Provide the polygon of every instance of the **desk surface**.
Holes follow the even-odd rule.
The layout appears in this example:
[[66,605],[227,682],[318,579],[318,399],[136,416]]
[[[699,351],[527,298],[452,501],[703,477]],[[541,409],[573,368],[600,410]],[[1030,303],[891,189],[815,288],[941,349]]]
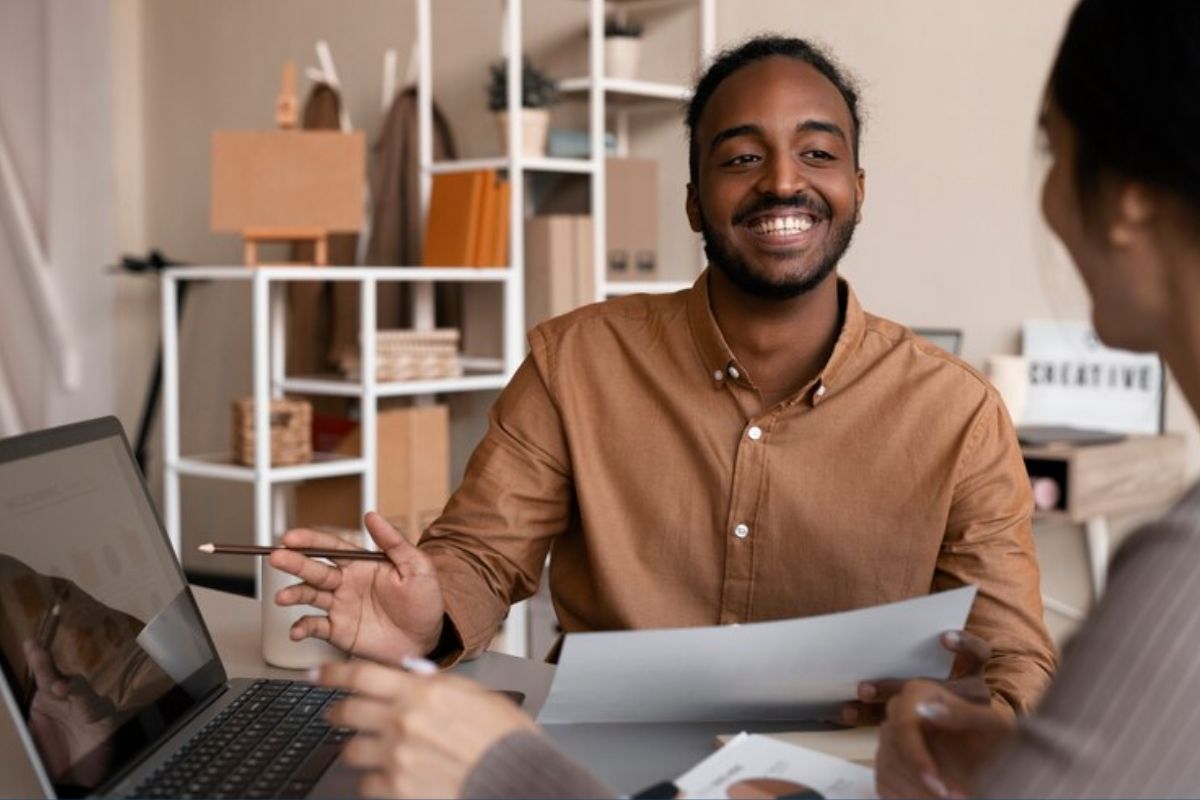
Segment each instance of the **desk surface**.
[[[546,733],[559,746],[620,792],[630,793],[657,782],[677,776],[715,750],[717,735],[731,733],[738,726],[727,722],[679,724],[587,724],[547,726]],[[257,600],[197,587],[192,589],[230,677],[273,677],[305,679],[305,672],[267,666],[261,658],[261,614]],[[522,691],[526,695],[525,710],[535,716],[545,699],[555,668],[543,663],[490,652],[476,660],[459,665],[455,670],[492,688]],[[846,757],[846,731],[829,737],[828,748],[820,738],[806,737],[804,745]],[[801,727],[796,722],[753,725],[754,732],[794,731]],[[851,733],[862,750],[862,739],[873,740],[873,730]],[[815,723],[806,729],[815,732],[835,729]]]

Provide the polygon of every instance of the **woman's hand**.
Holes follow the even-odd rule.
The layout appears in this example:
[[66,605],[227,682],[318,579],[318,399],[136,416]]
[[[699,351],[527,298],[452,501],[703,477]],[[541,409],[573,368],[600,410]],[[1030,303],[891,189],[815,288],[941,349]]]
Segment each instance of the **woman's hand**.
[[886,720],[881,727],[876,762],[877,789],[881,797],[968,797],[979,771],[1012,735],[1013,721],[987,705],[967,700],[940,684],[924,681],[908,682],[888,704]]
[[355,694],[337,704],[329,713],[329,722],[359,731],[346,745],[343,760],[366,773],[359,786],[362,797],[459,797],[464,781],[487,750],[510,732],[536,728],[532,720],[507,698],[465,678],[449,675],[421,675],[362,661],[323,666],[319,681],[322,685],[349,690]]

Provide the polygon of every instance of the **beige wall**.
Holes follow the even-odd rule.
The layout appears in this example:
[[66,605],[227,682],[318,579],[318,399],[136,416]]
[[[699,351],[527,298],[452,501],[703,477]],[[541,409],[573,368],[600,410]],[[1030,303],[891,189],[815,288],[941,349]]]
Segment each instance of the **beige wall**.
[[[718,40],[723,46],[757,31],[770,30],[820,39],[860,78],[864,91],[863,164],[868,174],[865,218],[843,268],[868,309],[909,324],[963,328],[965,358],[978,366],[988,353],[1016,351],[1020,324],[1028,318],[1079,318],[1087,315],[1083,293],[1037,214],[1038,163],[1034,133],[1039,94],[1071,0],[737,0],[718,0]],[[124,88],[137,96],[141,111],[118,121],[118,138],[140,136],[145,148],[125,148],[121,169],[144,170],[144,185],[126,189],[124,241],[161,247],[173,256],[195,262],[235,263],[239,255],[236,240],[207,232],[208,135],[216,127],[269,127],[281,61],[292,57],[301,67],[315,63],[312,42],[325,37],[333,47],[355,125],[377,134],[382,51],[395,46],[403,72],[414,32],[412,0],[255,0],[116,0],[134,4],[131,20],[140,20],[140,70],[124,70]],[[498,146],[492,121],[484,109],[485,64],[499,54],[499,3],[488,0],[436,0],[435,7],[435,91],[467,156],[495,153]],[[681,214],[686,170],[685,138],[678,117],[662,113],[639,118],[634,130],[635,151],[660,158],[664,274],[685,278],[698,270],[697,245]],[[582,70],[585,4],[560,0],[528,0],[526,34],[530,52],[561,75]],[[647,77],[686,82],[694,73],[696,15],[655,12],[647,42]],[[245,324],[205,329],[203,346],[221,355],[210,367],[235,372],[248,389]],[[488,395],[459,400],[473,412],[456,420],[458,468],[479,430]],[[1173,391],[1168,425],[1189,434],[1194,472],[1200,451],[1194,420]],[[154,297],[130,300],[124,312],[154,334]],[[210,289],[189,314],[204,315],[232,306],[227,293]],[[140,386],[147,366],[129,361],[120,364],[119,385]],[[215,412],[196,404],[194,412],[217,417],[204,436],[224,436],[224,405]],[[134,392],[121,398],[123,419],[131,421]],[[559,120],[579,119],[578,112],[560,108]]]

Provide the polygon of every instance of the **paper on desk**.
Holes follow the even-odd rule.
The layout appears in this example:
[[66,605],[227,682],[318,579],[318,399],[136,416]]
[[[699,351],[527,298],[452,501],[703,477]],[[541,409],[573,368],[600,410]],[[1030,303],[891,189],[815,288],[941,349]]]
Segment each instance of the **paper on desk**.
[[835,716],[840,703],[855,698],[858,682],[881,678],[946,677],[954,657],[937,640],[944,631],[963,628],[977,589],[968,587],[876,607],[815,617],[727,626],[571,634],[566,637],[550,692],[538,718],[544,724],[615,722],[673,722],[828,719]]
[[679,790],[678,797],[747,799],[793,797],[800,798],[876,798],[874,770],[822,753],[762,736],[741,733],[724,747],[673,781]]

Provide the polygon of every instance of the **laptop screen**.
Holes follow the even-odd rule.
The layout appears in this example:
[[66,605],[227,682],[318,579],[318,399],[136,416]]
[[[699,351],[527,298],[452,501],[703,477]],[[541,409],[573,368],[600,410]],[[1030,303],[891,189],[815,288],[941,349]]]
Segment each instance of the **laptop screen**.
[[0,441],[0,666],[43,765],[60,797],[92,792],[122,770],[203,697],[224,683],[225,675],[117,423],[111,418]]

